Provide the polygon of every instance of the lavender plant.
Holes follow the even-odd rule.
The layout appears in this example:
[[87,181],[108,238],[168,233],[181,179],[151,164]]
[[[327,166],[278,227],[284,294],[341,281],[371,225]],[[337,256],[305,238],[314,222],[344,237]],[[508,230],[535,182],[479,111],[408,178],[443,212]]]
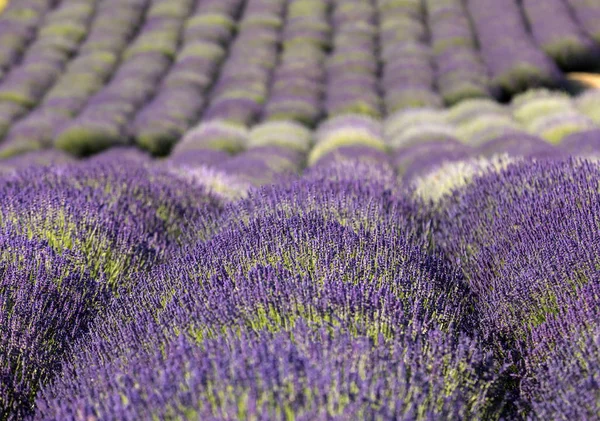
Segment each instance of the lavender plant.
[[0,345],[0,379],[0,420],[19,420],[33,413],[33,402],[40,387],[51,380],[68,352],[71,343],[85,332],[95,313],[106,306],[108,295],[103,279],[90,277],[77,252],[56,252],[48,242],[17,234],[13,228],[5,224],[0,235]]
[[453,259],[460,261],[471,288],[480,297],[481,319],[491,333],[495,331],[523,340],[529,330],[542,322],[557,309],[556,295],[559,290],[565,292],[587,282],[588,272],[595,265],[594,248],[595,241],[593,199],[598,192],[594,181],[600,174],[596,165],[586,161],[531,161],[525,160],[508,166],[504,170],[485,173],[468,186],[448,196],[434,213],[438,225],[434,237],[435,242]]

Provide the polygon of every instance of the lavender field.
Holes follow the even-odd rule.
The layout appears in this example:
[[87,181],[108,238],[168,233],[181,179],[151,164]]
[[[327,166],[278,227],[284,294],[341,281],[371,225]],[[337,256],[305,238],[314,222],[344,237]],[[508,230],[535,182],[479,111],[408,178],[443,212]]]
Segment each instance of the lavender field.
[[9,0],[0,4],[0,421],[283,420],[287,421],[600,420],[600,90],[574,81],[573,72],[600,79],[600,2],[595,0]]

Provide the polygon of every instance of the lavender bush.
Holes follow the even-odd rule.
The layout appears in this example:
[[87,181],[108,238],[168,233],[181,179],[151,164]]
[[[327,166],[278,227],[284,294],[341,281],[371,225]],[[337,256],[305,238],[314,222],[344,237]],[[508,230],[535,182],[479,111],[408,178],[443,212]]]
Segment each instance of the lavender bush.
[[[313,194],[314,208],[298,214],[293,206],[280,207],[287,201],[303,204],[304,190],[324,183],[306,184],[302,181],[283,190],[271,189],[238,205],[252,210],[253,217],[224,230],[179,259],[159,268],[140,285],[142,290],[130,305],[126,298],[116,304],[116,312],[79,346],[72,362],[66,364],[59,380],[41,394],[38,403],[40,419],[79,416],[131,419],[138,417],[280,418],[321,419],[361,416],[406,419],[497,417],[503,401],[495,395],[503,369],[478,342],[460,332],[466,329],[474,333],[469,311],[469,295],[455,273],[427,253],[396,206],[388,209],[383,215],[359,202],[353,213],[372,213],[369,229],[324,218],[328,208]],[[228,216],[239,222],[240,208],[232,207]],[[383,373],[391,371],[398,374],[392,379]],[[257,208],[273,210],[266,215]],[[345,196],[329,199],[333,204]]]

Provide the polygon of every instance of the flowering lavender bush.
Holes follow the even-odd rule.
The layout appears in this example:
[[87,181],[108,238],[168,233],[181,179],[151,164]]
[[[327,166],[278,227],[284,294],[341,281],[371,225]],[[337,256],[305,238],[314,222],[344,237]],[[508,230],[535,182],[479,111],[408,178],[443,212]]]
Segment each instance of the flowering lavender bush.
[[[329,208],[314,194],[314,209],[299,213],[285,202],[304,204],[305,191],[324,184],[299,182],[283,190],[272,188],[238,205],[253,211],[249,220],[234,224],[179,259],[159,268],[142,282],[133,302],[124,297],[109,320],[98,324],[89,341],[81,342],[72,362],[66,364],[59,380],[41,394],[38,403],[40,418],[69,418],[78,414],[106,418],[164,417],[277,418],[285,414],[303,419],[356,416],[408,419],[497,417],[502,404],[494,395],[502,370],[481,345],[461,333],[465,328],[474,333],[469,311],[469,296],[459,278],[440,261],[429,256],[396,206],[369,220],[370,229],[322,218]],[[353,212],[379,214],[362,200]],[[241,208],[233,207],[225,217],[240,221]],[[346,196],[328,199],[332,205]],[[392,379],[383,373],[391,371],[397,373]]]
[[[495,171],[478,178],[467,188],[461,189],[449,197],[439,210],[439,225],[435,236],[439,245],[451,256],[464,262],[463,269],[474,290],[487,298],[481,300],[490,316],[482,315],[484,321],[511,335],[522,335],[531,327],[544,320],[546,314],[554,309],[553,288],[560,288],[564,282],[585,282],[585,265],[593,261],[594,230],[583,228],[586,224],[593,224],[593,213],[589,207],[580,207],[577,203],[593,203],[593,196],[599,194],[593,181],[598,175],[598,167],[586,161],[524,162],[509,166],[500,172]],[[578,246],[578,253],[558,253],[574,241]],[[579,228],[576,232],[566,227],[575,222]],[[547,268],[551,267],[562,268],[554,272],[547,272]],[[544,241],[535,240],[535,236],[544,236]],[[507,229],[500,226],[520,227],[520,229]],[[506,285],[498,284],[504,278]]]
[[[0,221],[2,225],[11,224],[18,233],[46,241],[58,251],[74,249],[80,251],[80,255],[92,276],[103,275],[108,283],[117,285],[123,281],[123,275],[140,269],[158,258],[162,258],[171,247],[176,247],[181,236],[186,234],[184,224],[203,217],[210,219],[220,207],[219,201],[200,187],[195,187],[176,179],[168,172],[124,160],[115,164],[103,162],[98,158],[98,163],[25,169],[1,182],[0,186],[5,196],[12,199],[1,202],[0,211]],[[126,165],[128,169],[124,170],[120,165]],[[204,235],[198,231],[194,236]]]
[[1,275],[0,284],[0,345],[2,349],[0,356],[0,416],[4,419],[19,419],[32,412],[34,398],[40,386],[52,379],[72,341],[82,335],[96,312],[104,307],[107,301],[107,294],[101,278],[91,278],[75,252],[56,252],[47,241],[34,240],[18,234],[11,227],[5,227],[0,236],[2,251],[0,258]]

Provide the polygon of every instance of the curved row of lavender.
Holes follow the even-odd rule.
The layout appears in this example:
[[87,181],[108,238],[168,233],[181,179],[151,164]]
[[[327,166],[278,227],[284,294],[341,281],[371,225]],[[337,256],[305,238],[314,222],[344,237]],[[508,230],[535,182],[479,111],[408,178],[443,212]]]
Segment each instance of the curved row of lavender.
[[331,4],[330,0],[290,0],[287,5],[286,15],[281,36],[281,50],[278,63],[274,70],[270,85],[270,91],[261,115],[263,121],[278,120],[298,122],[310,127],[314,126],[323,114],[322,105],[325,89],[325,61],[327,50],[331,44],[331,34],[332,30],[328,21]]
[[547,0],[543,2],[532,0],[523,0],[522,6],[533,36],[539,46],[564,69],[571,70],[588,69],[597,65],[600,55],[600,46],[585,31],[585,24],[576,20],[577,15],[572,13],[567,1],[561,0]]
[[557,84],[562,76],[558,66],[537,46],[528,30],[518,2],[514,0],[500,2],[493,0],[467,0],[466,4],[474,26],[481,49],[482,56],[491,74],[493,86],[510,94],[524,90],[531,86],[553,86]]
[[0,68],[2,77],[13,67],[17,65],[21,60],[24,52],[30,43],[34,40],[38,30],[39,25],[45,14],[54,8],[59,2],[56,0],[52,1],[42,0],[25,0],[27,1],[11,2],[6,6],[0,15],[0,24],[3,28],[0,34]]
[[[134,274],[143,274],[156,264],[169,259],[170,253],[189,241],[207,235],[211,230],[211,220],[216,218],[222,207],[221,201],[201,186],[178,180],[171,172],[142,165],[139,158],[106,159],[100,156],[90,163],[31,167],[15,172],[10,170],[0,181],[4,199],[0,205],[1,257],[2,276],[0,291],[0,419],[21,419],[34,411],[33,401],[40,387],[52,380],[70,351],[73,342],[84,335],[96,315],[105,313],[112,297],[127,295],[135,286]],[[197,219],[204,221],[205,235],[200,224],[194,232],[186,231],[187,223]]]
[[[223,120],[247,127],[259,119],[264,103],[269,91],[269,82],[278,58],[278,49],[281,37],[281,29],[286,11],[286,2],[282,0],[264,1],[250,0],[247,4],[240,23],[239,33],[233,44],[227,60],[211,92],[209,105],[202,117],[203,122]],[[240,73],[240,67],[245,70]]]
[[[232,42],[231,47],[215,82],[208,91],[208,103],[198,124],[189,130],[174,149],[173,155],[185,154],[190,150],[223,150],[233,154],[246,148],[246,135],[249,125],[259,120],[265,99],[269,91],[269,80],[278,57],[277,50],[285,8],[285,1],[250,0],[246,3],[238,24],[238,34]],[[244,74],[237,71],[241,66],[245,68]]]
[[331,53],[327,57],[325,65],[326,71],[326,88],[324,106],[325,115],[332,117],[352,113],[356,113],[374,117],[380,117],[382,112],[382,106],[377,84],[378,64],[377,53],[376,8],[373,1],[347,0],[332,0],[331,21],[333,28]]

